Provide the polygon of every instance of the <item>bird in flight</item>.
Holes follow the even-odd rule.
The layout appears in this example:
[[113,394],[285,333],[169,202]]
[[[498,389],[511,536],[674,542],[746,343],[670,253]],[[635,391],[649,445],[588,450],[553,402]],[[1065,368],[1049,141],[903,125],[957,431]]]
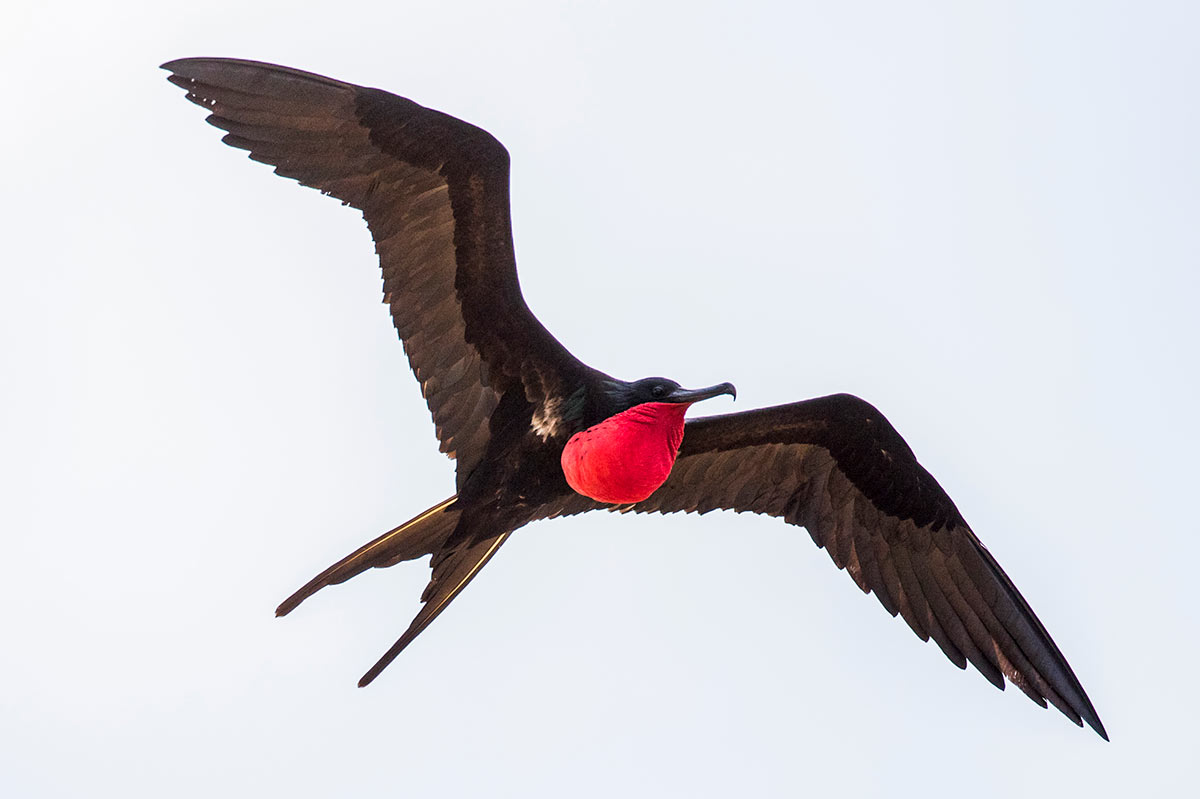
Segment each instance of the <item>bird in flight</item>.
[[863,592],[873,593],[890,615],[900,615],[923,641],[931,638],[960,670],[969,662],[1000,690],[1007,679],[1043,708],[1050,702],[1077,725],[1087,724],[1107,740],[1103,725],[1070,666],[1015,586],[964,520],[953,502],[880,412],[858,397],[840,394],[751,411],[684,420],[691,404],[736,391],[729,382],[691,391],[659,376],[626,382],[585,365],[564,348],[533,315],[519,289],[510,222],[509,155],[502,143],[480,128],[398,96],[297,70],[243,59],[194,58],[162,65],[231,146],[249,151],[250,158],[363,212],[382,266],[384,299],[433,418],[441,451],[456,461],[456,494],[366,544],[319,574],[278,606],[284,616],[317,591],[368,570],[430,555],[432,575],[410,627],[359,681],[366,686],[447,607],[515,531],[529,522],[601,509],[647,513],[732,511],[762,513],[804,528]]

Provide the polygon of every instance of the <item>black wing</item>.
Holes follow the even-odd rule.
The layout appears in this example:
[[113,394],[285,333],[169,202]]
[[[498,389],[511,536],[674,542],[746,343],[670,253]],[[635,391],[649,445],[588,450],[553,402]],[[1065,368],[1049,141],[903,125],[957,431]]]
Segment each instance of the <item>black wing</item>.
[[[900,614],[922,640],[934,639],[949,659],[963,669],[969,661],[992,683],[1003,690],[1005,676],[1042,707],[1049,701],[1079,726],[1085,722],[1107,740],[1103,725],[1070,666],[1015,586],[970,529],[947,494],[920,464],[899,434],[875,408],[854,396],[837,395],[777,407],[688,421],[681,450],[669,480],[648,499],[625,509],[640,512],[707,512],[719,508],[770,515],[807,528],[817,545],[826,549],[837,566],[845,569],[864,592],[873,592],[892,616]],[[588,509],[568,500],[556,515]]]
[[189,99],[212,112],[207,121],[228,132],[223,142],[250,152],[250,158],[275,166],[276,173],[320,190],[362,211],[375,242],[384,276],[384,296],[435,423],[442,451],[457,459],[459,488],[481,458],[489,437],[489,418],[504,394],[519,389],[534,407],[535,418],[559,400],[565,377],[585,369],[537,322],[522,298],[517,277],[510,225],[508,152],[495,138],[480,128],[394,95],[279,66],[240,60],[200,58],[172,61],[162,66],[174,73],[168,80],[187,90]]

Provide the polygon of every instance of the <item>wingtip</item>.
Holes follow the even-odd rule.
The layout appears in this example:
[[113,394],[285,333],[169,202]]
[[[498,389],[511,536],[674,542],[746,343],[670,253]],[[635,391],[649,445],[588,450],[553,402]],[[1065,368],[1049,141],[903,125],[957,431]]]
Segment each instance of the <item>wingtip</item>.
[[159,65],[159,68],[165,70],[178,74],[186,70],[187,66],[196,62],[209,60],[204,58],[190,57],[188,58],[173,59]]
[[1064,713],[1075,725],[1081,728],[1089,727],[1106,742],[1110,741],[1109,736],[1103,724],[1094,710],[1088,701],[1088,707],[1081,712],[1074,714],[1068,714]]
[[1077,708],[1077,718],[1071,719],[1082,728],[1085,724],[1093,730],[1106,742],[1110,740],[1108,734],[1091,701],[1083,691],[1082,686],[1078,686],[1082,699],[1081,706]]

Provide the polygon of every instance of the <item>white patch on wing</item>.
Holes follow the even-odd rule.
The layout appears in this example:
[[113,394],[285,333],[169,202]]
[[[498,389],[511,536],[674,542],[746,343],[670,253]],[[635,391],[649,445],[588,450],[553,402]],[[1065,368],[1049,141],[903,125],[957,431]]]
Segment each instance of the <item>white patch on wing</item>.
[[540,405],[533,414],[530,428],[544,440],[558,434],[564,425],[560,413],[562,400],[558,398],[550,398]]

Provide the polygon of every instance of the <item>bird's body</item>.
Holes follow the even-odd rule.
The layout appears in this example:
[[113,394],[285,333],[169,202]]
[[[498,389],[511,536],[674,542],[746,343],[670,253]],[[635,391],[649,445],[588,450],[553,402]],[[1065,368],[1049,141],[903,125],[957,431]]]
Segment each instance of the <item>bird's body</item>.
[[456,494],[359,549],[317,576],[278,607],[281,616],[321,588],[374,568],[431,554],[432,577],[410,628],[359,682],[366,685],[450,603],[514,531],[532,521],[597,509],[700,513],[719,508],[767,514],[804,527],[865,592],[872,592],[892,615],[900,614],[920,637],[933,640],[960,669],[970,662],[998,688],[1007,678],[1043,707],[1050,701],[1077,724],[1087,723],[1103,736],[1103,726],[1070,667],[1020,594],[968,526],[956,507],[880,412],[859,398],[841,395],[683,422],[690,404],[735,391],[726,383],[691,392],[664,378],[621,381],[579,362],[532,316],[520,293],[511,238],[507,150],[485,131],[397,96],[282,67],[227,59],[185,59],[163,65],[193,101],[212,111],[208,121],[228,132],[225,141],[292,177],[363,211],[384,271],[384,297],[433,417],[441,449],[457,461]]

